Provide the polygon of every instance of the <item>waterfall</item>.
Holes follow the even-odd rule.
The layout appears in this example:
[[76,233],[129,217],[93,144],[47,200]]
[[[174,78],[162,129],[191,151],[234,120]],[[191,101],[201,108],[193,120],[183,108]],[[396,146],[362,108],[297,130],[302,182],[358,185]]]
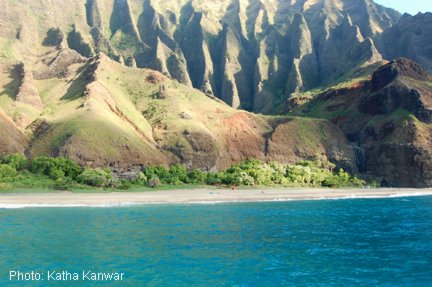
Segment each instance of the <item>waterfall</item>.
[[365,157],[364,150],[358,146],[353,146],[356,162],[359,172],[362,173],[366,172],[366,162]]

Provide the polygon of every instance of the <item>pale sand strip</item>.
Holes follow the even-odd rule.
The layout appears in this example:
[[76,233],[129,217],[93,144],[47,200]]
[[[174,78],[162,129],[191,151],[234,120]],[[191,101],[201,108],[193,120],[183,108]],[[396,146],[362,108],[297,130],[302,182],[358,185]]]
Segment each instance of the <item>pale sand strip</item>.
[[210,189],[177,190],[146,192],[127,192],[105,193],[70,193],[64,192],[60,193],[22,194],[6,194],[0,195],[0,207],[7,208],[33,206],[106,206],[142,204],[164,204],[187,203],[207,203],[230,202],[249,202],[272,201],[307,200],[318,199],[357,198],[391,197],[409,196],[432,195],[432,189],[318,189],[290,189],[286,188],[264,189],[231,190],[227,189]]

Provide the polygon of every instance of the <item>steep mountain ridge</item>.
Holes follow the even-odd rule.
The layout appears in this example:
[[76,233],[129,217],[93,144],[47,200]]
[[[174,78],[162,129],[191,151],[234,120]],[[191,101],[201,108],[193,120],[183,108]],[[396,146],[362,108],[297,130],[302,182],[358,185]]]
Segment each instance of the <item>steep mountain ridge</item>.
[[[292,163],[303,159],[331,161],[349,171],[380,179],[384,185],[407,186],[431,186],[431,81],[428,73],[431,69],[430,13],[402,17],[395,11],[376,4],[371,0],[215,0],[209,1],[163,0],[56,0],[0,0],[0,153],[24,152],[31,157],[45,155],[70,157],[84,166],[108,166],[115,169],[139,168],[149,163],[166,165],[177,163],[208,170],[217,170],[249,158]],[[386,61],[401,55],[414,59],[427,69],[408,60]],[[264,116],[250,111],[267,114],[282,114],[282,116]],[[294,109],[294,114],[284,114]]]
[[[334,162],[348,170],[356,171],[353,151],[340,131],[324,120],[299,119],[291,117],[267,117],[233,109],[221,101],[207,96],[197,90],[172,80],[160,73],[152,70],[127,67],[110,59],[103,54],[81,63],[67,61],[75,52],[67,48],[55,47],[52,51],[38,60],[47,63],[47,70],[53,62],[65,63],[59,74],[33,78],[32,83],[40,92],[41,112],[36,114],[18,106],[20,99],[16,97],[9,105],[5,105],[6,112],[17,117],[14,122],[5,114],[0,114],[2,139],[6,141],[0,148],[0,154],[16,151],[25,152],[31,157],[42,155],[65,156],[75,160],[84,166],[108,166],[116,169],[139,168],[149,163],[166,165],[176,163],[182,163],[189,167],[217,170],[227,167],[234,163],[250,158],[295,162],[305,158]],[[309,143],[298,146],[304,139],[310,139]],[[15,122],[27,123],[19,128]],[[20,85],[28,85],[23,80]]]
[[432,182],[432,77],[420,65],[405,58],[400,58],[385,65],[373,73],[372,79],[353,83],[346,87],[337,89],[331,89],[318,96],[311,102],[297,109],[294,114],[325,119],[333,123],[342,130],[356,150],[357,165],[362,173],[381,177],[383,185],[396,186],[411,186],[422,187],[431,186]]
[[0,138],[1,154],[10,153],[22,152],[27,142],[27,138],[24,134],[22,130],[16,125],[12,119],[11,119],[0,109]]
[[408,14],[403,15],[398,23],[389,29],[385,30],[381,37],[383,43],[381,45],[383,46],[382,51],[386,58],[391,59],[398,57],[406,57],[419,63],[429,71],[432,71],[432,13],[417,14],[419,15],[412,16]]
[[[342,77],[351,74],[356,68],[363,67],[378,61],[382,58],[375,46],[374,37],[394,25],[400,16],[396,11],[377,5],[371,0],[301,0],[297,1],[263,0],[180,1],[166,0],[103,0],[51,1],[41,0],[37,1],[23,0],[18,1],[0,0],[5,9],[0,14],[3,20],[1,26],[6,39],[18,38],[29,50],[38,49],[44,39],[56,36],[47,32],[59,28],[59,36],[67,39],[66,44],[84,57],[90,57],[100,52],[128,66],[154,69],[184,84],[189,85],[222,99],[231,106],[257,112],[271,113],[288,98],[303,91],[335,83]],[[11,15],[17,15],[15,19],[9,19]]]

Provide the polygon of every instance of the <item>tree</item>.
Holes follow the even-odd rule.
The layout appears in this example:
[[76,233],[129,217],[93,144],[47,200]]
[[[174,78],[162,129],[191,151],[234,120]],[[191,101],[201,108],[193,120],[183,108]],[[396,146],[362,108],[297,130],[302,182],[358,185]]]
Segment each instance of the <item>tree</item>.
[[44,157],[37,157],[32,161],[31,165],[33,173],[42,174],[48,176],[53,179],[57,179],[65,177],[72,179],[76,179],[78,175],[82,173],[82,168],[75,162],[69,159],[61,157],[56,158]]
[[112,183],[113,178],[111,172],[105,170],[99,169],[95,169],[87,168],[77,177],[77,181],[80,183],[95,187],[107,187],[111,185]]
[[26,156],[25,155],[16,153],[16,154],[5,155],[1,160],[0,162],[4,164],[8,164],[12,166],[17,170],[20,171],[26,169],[28,164],[28,160]]
[[7,164],[0,164],[0,180],[11,179],[17,175],[17,171],[14,166]]

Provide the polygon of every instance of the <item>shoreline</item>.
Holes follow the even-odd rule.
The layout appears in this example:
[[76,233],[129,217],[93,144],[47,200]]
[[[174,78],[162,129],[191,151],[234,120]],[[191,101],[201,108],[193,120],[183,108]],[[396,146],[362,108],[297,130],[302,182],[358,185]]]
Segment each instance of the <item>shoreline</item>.
[[0,195],[0,209],[9,208],[42,207],[114,207],[161,204],[205,204],[228,203],[253,202],[272,202],[318,200],[347,199],[364,198],[382,198],[401,197],[424,196],[432,196],[432,189],[408,189],[396,188],[374,189],[316,189],[304,188],[244,189],[233,190],[229,189],[202,189],[182,190],[166,190],[146,192],[123,192],[101,193],[78,193],[64,192],[50,193],[4,194]]

